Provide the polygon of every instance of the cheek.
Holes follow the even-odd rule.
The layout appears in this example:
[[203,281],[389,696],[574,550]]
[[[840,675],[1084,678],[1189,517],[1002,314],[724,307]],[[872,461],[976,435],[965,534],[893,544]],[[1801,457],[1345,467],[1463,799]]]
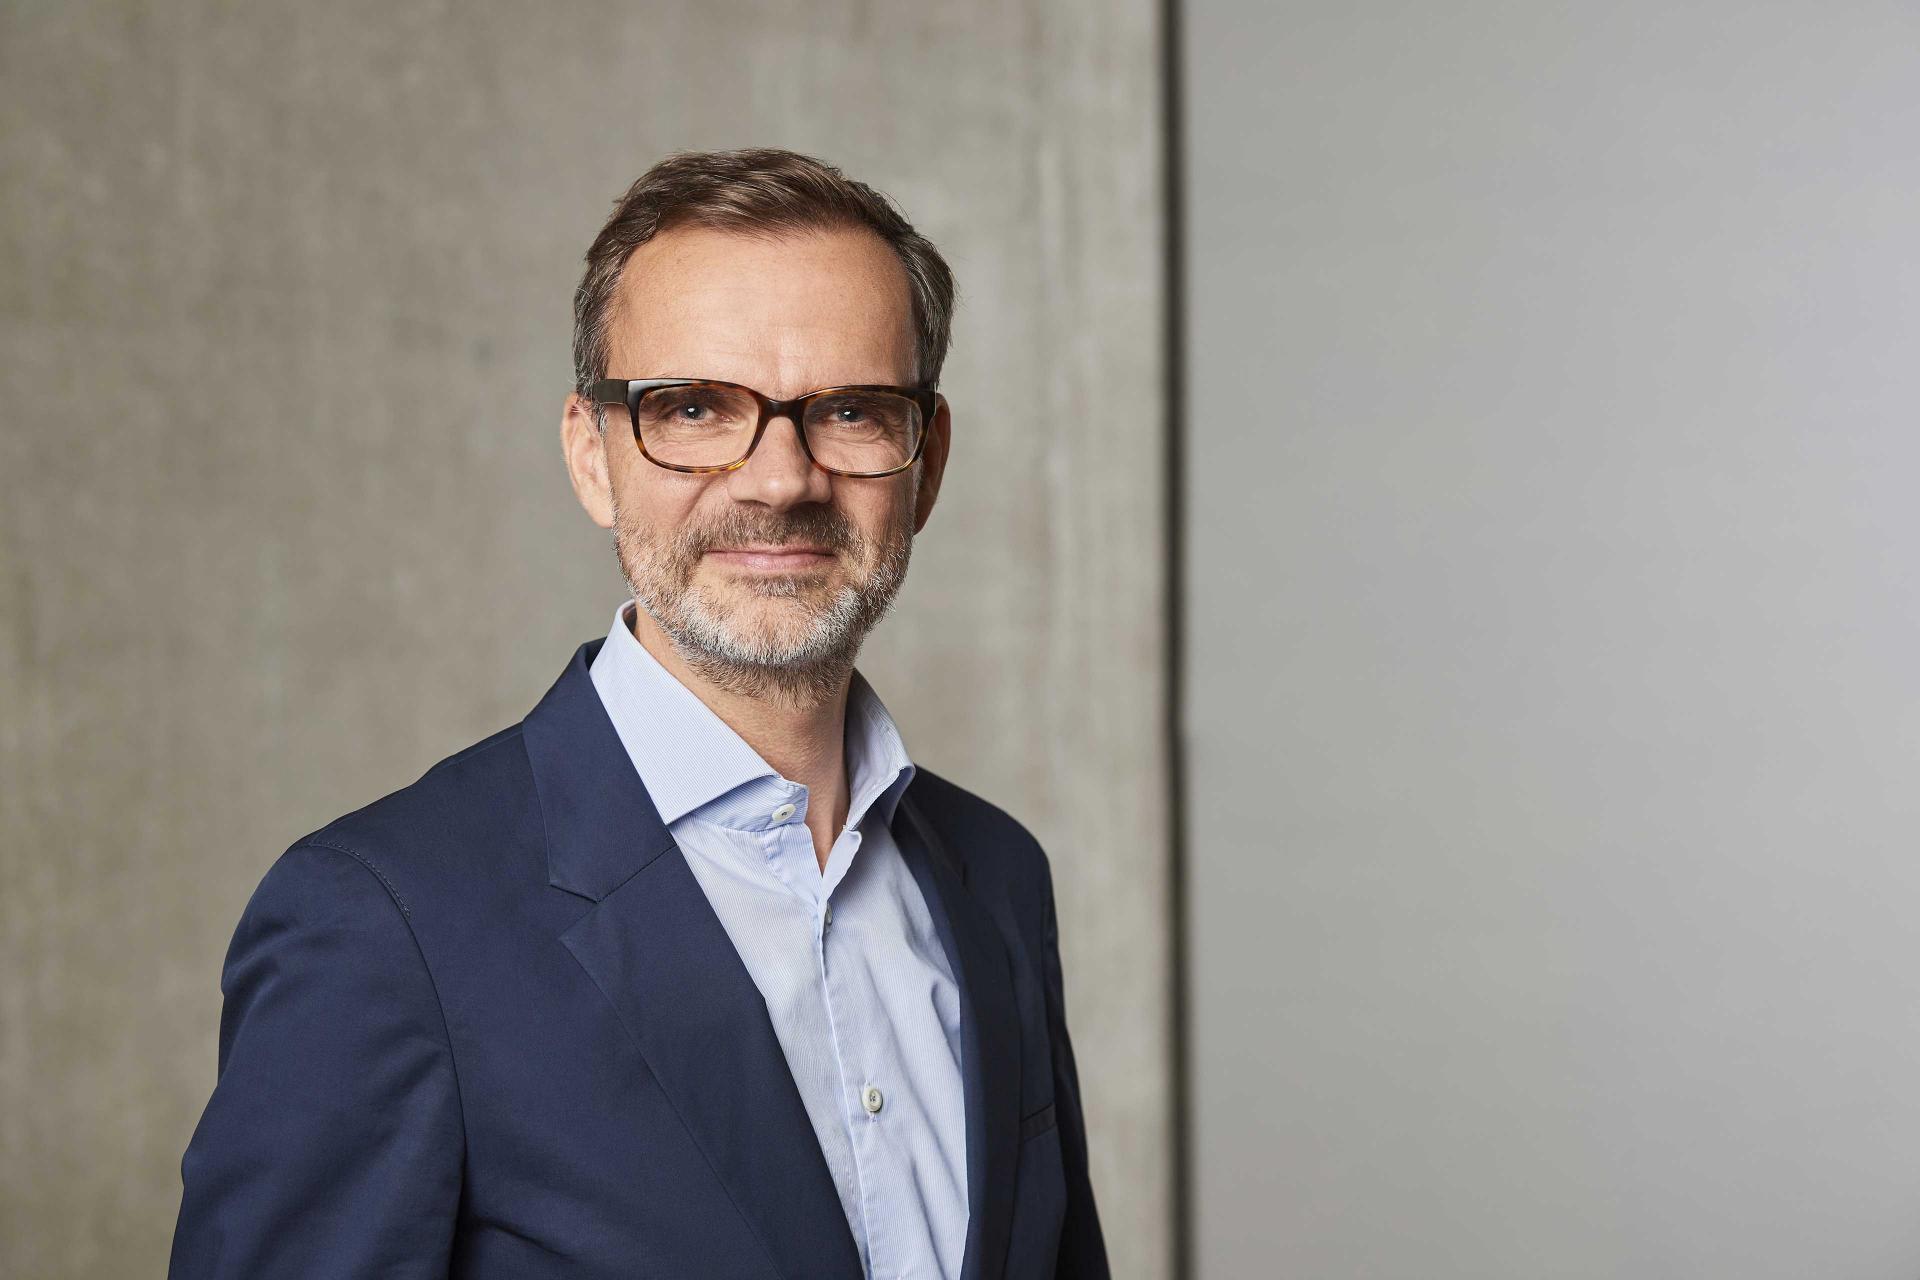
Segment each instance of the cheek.
[[680,530],[701,520],[702,498],[712,486],[700,478],[665,471],[641,460],[638,464],[653,474],[632,473],[619,496],[621,524],[629,529],[644,530],[653,538],[671,537]]
[[870,545],[876,546],[900,535],[902,531],[910,531],[914,498],[911,487],[894,485],[887,488],[851,496],[841,507],[847,519]]

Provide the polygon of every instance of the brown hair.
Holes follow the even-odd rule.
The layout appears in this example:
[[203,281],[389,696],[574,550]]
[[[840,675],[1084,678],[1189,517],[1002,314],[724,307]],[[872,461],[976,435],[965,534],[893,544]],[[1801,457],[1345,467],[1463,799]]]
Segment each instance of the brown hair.
[[909,282],[916,332],[918,384],[935,387],[948,348],[955,290],[950,269],[932,243],[918,233],[887,197],[820,160],[787,150],[765,148],[717,152],[679,152],[653,166],[626,190],[585,256],[587,268],[574,296],[574,356],[576,391],[586,396],[592,383],[607,375],[609,311],[624,267],[634,250],[663,231],[685,225],[761,234],[862,227],[880,236],[898,255]]

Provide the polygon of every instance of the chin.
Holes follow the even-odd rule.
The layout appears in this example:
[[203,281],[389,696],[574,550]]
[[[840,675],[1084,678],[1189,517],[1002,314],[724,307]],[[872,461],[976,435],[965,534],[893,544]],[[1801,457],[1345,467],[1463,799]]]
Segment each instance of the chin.
[[805,643],[814,633],[826,609],[825,602],[810,602],[798,597],[756,592],[749,598],[731,600],[723,615],[715,620],[728,635],[737,641],[753,645],[769,644],[785,649]]
[[749,616],[786,617],[800,612],[810,616],[825,611],[845,588],[841,575],[817,572],[791,574],[724,575],[707,590],[709,598],[722,602],[733,611]]

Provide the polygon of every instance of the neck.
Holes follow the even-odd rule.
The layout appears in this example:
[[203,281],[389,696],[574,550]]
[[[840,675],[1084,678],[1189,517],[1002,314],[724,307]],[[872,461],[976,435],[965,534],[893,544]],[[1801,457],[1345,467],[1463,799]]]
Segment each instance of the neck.
[[844,752],[845,719],[852,669],[851,663],[836,671],[810,673],[804,680],[784,681],[709,670],[684,658],[647,611],[632,606],[626,616],[628,628],[643,647],[743,739],[780,775],[809,789],[808,826],[818,835],[836,831],[845,821],[850,807]]

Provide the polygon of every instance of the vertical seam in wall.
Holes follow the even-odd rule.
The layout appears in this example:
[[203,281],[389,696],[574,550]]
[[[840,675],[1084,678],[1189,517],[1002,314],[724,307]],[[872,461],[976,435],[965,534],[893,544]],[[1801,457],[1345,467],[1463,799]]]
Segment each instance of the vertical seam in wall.
[[1164,374],[1164,633],[1165,671],[1164,738],[1167,748],[1169,965],[1168,974],[1171,1177],[1171,1232],[1174,1275],[1185,1278],[1193,1274],[1191,1191],[1193,1105],[1190,1095],[1187,906],[1187,792],[1185,735],[1185,418],[1182,408],[1186,381],[1183,93],[1180,0],[1159,0],[1161,24]]

